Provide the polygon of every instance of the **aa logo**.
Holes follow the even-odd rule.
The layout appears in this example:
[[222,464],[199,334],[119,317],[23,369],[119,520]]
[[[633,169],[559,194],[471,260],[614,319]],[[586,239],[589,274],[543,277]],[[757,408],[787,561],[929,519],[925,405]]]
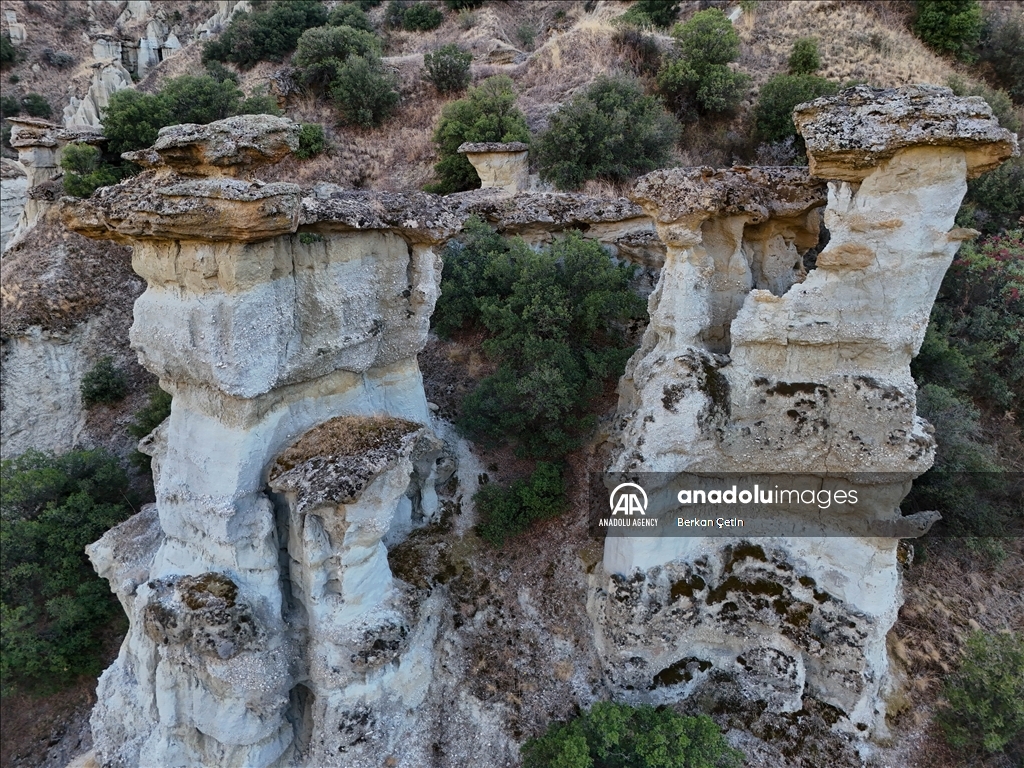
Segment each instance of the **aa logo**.
[[622,483],[614,488],[610,495],[610,505],[613,516],[621,512],[626,515],[633,516],[636,512],[645,515],[648,502],[646,491],[635,483]]

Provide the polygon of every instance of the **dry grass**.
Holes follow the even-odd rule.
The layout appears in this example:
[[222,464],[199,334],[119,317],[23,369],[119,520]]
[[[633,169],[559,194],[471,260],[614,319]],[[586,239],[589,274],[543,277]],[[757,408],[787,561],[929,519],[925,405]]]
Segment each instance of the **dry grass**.
[[278,457],[276,466],[286,471],[312,457],[321,456],[359,456],[372,450],[396,445],[402,437],[421,428],[420,425],[399,418],[384,416],[340,416],[327,421],[308,431]]

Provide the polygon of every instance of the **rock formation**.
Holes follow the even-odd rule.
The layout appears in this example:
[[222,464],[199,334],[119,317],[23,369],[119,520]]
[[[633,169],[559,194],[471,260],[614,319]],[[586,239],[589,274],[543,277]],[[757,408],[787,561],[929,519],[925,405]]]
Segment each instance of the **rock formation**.
[[480,177],[482,189],[497,188],[512,193],[528,189],[530,182],[528,166],[528,145],[522,142],[505,143],[495,142],[471,143],[467,142],[459,146],[458,152],[466,155]]
[[[884,91],[861,86],[798,107],[794,120],[807,141],[811,175],[798,168],[674,169],[654,172],[638,181],[633,197],[653,218],[668,251],[659,284],[649,300],[650,325],[620,384],[619,445],[611,470],[661,483],[673,473],[738,473],[775,482],[785,473],[817,490],[842,480],[863,494],[849,522],[885,522],[925,530],[930,520],[900,520],[899,504],[914,478],[931,466],[935,446],[931,427],[917,415],[909,363],[920,347],[939,285],[961,241],[977,233],[952,227],[968,179],[1017,152],[1015,136],[1000,128],[981,98],[957,98],[946,88],[916,86]],[[822,537],[813,538],[609,537],[591,606],[609,675],[617,685],[658,701],[679,700],[706,682],[736,681],[743,695],[778,712],[796,712],[807,695],[835,708],[836,728],[858,734],[883,733],[888,672],[885,639],[901,602],[896,538]],[[808,274],[801,255],[818,241],[821,206],[830,238]],[[834,508],[823,518],[838,523],[844,515]]]
[[427,428],[428,412],[415,356],[423,345],[437,292],[440,263],[432,248],[456,232],[462,220],[431,196],[352,193],[325,185],[304,199],[296,185],[242,180],[231,174],[277,160],[297,144],[297,126],[284,118],[244,116],[209,125],[164,128],[153,150],[136,159],[150,168],[135,178],[64,207],[70,229],[134,246],[133,265],[149,286],[136,303],[132,342],[143,363],[174,396],[171,416],[143,445],[153,456],[157,505],[109,533],[89,551],[99,571],[110,580],[132,623],[119,659],[102,676],[93,725],[98,753],[106,765],[269,764],[303,760],[326,765],[328,752],[360,743],[389,706],[400,712],[415,707],[429,680],[429,662],[396,662],[418,631],[418,608],[400,605],[380,543],[395,515],[430,515],[436,506],[432,469],[440,447]]

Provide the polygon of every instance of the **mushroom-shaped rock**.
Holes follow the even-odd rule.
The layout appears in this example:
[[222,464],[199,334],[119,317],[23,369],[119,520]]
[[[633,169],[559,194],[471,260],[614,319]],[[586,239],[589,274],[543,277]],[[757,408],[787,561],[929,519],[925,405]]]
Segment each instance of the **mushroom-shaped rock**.
[[147,168],[165,167],[187,176],[208,176],[231,175],[261,165],[276,163],[298,148],[298,125],[286,118],[261,114],[236,116],[204,125],[188,124],[169,126],[161,129],[153,148],[122,154],[125,159]]
[[481,179],[481,188],[498,188],[508,192],[514,192],[529,188],[528,156],[528,145],[522,142],[488,142],[472,143],[468,142],[460,145],[457,151],[466,155]]
[[880,89],[862,85],[846,89],[833,96],[822,97],[796,107],[792,115],[798,131],[805,139],[811,175],[821,178],[855,182],[866,178],[872,170],[902,149],[916,146],[957,147],[965,151],[968,177],[973,178],[996,167],[1006,159],[1019,154],[1017,136],[1000,126],[989,105],[981,97],[956,97],[949,88],[927,85],[914,85],[891,89]]

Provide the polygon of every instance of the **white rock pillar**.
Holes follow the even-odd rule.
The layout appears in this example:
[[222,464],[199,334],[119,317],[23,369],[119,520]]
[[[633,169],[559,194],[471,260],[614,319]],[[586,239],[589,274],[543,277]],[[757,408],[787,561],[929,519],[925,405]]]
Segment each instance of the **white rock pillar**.
[[[308,431],[336,417],[385,416],[406,421],[417,435],[429,417],[415,355],[422,349],[438,289],[440,263],[432,248],[455,232],[461,221],[430,196],[379,195],[324,189],[304,200],[297,185],[236,179],[259,165],[280,159],[297,146],[298,126],[286,119],[259,115],[163,129],[154,147],[129,156],[148,171],[87,200],[66,201],[63,213],[68,227],[83,234],[133,244],[133,268],[147,280],[147,290],[136,302],[131,338],[142,362],[174,396],[171,415],[142,445],[153,455],[158,535],[145,535],[145,546],[157,548],[140,556],[139,533],[152,525],[118,526],[90,551],[98,571],[106,575],[128,611],[131,627],[118,661],[102,676],[92,722],[97,749],[106,765],[279,765],[295,758],[299,682],[307,678],[304,643],[293,634],[295,596],[285,553],[296,536],[266,491],[274,459]],[[412,462],[405,448],[395,453],[385,490],[370,496],[397,506],[410,481]],[[365,609],[380,601],[390,588],[390,574],[369,568],[345,585],[361,591]],[[137,575],[124,581],[122,552]],[[328,561],[305,558],[312,569],[325,568]],[[389,520],[393,510],[379,509],[376,520]],[[380,554],[370,536],[362,549]],[[385,583],[362,585],[376,573]]]
[[482,189],[497,188],[505,192],[513,193],[528,189],[530,185],[528,166],[528,145],[522,142],[511,142],[507,143],[495,142],[471,143],[467,142],[459,146],[458,152],[466,155],[480,177]]
[[[620,385],[620,446],[611,466],[616,471],[722,473],[778,478],[784,473],[822,489],[842,477],[862,494],[857,509],[821,511],[825,522],[891,524],[897,535],[920,535],[931,519],[902,518],[898,507],[914,478],[931,466],[935,446],[930,426],[917,415],[910,361],[920,347],[938,286],[961,241],[976,234],[952,226],[968,180],[1017,152],[1016,138],[999,126],[983,99],[955,97],[948,89],[920,85],[882,91],[861,86],[798,107],[794,118],[807,143],[810,176],[798,169],[671,170],[641,178],[633,195],[653,216],[669,252],[660,282],[651,298],[651,324]],[[658,701],[679,700],[711,678],[774,711],[793,712],[809,696],[834,708],[837,728],[862,736],[883,733],[889,670],[885,639],[902,601],[896,557],[898,538],[845,536],[776,537],[750,539],[693,537],[610,538],[591,607],[609,676],[621,686]],[[806,277],[795,258],[816,238],[810,209],[821,204],[821,181],[830,179],[824,220],[832,237]]]

